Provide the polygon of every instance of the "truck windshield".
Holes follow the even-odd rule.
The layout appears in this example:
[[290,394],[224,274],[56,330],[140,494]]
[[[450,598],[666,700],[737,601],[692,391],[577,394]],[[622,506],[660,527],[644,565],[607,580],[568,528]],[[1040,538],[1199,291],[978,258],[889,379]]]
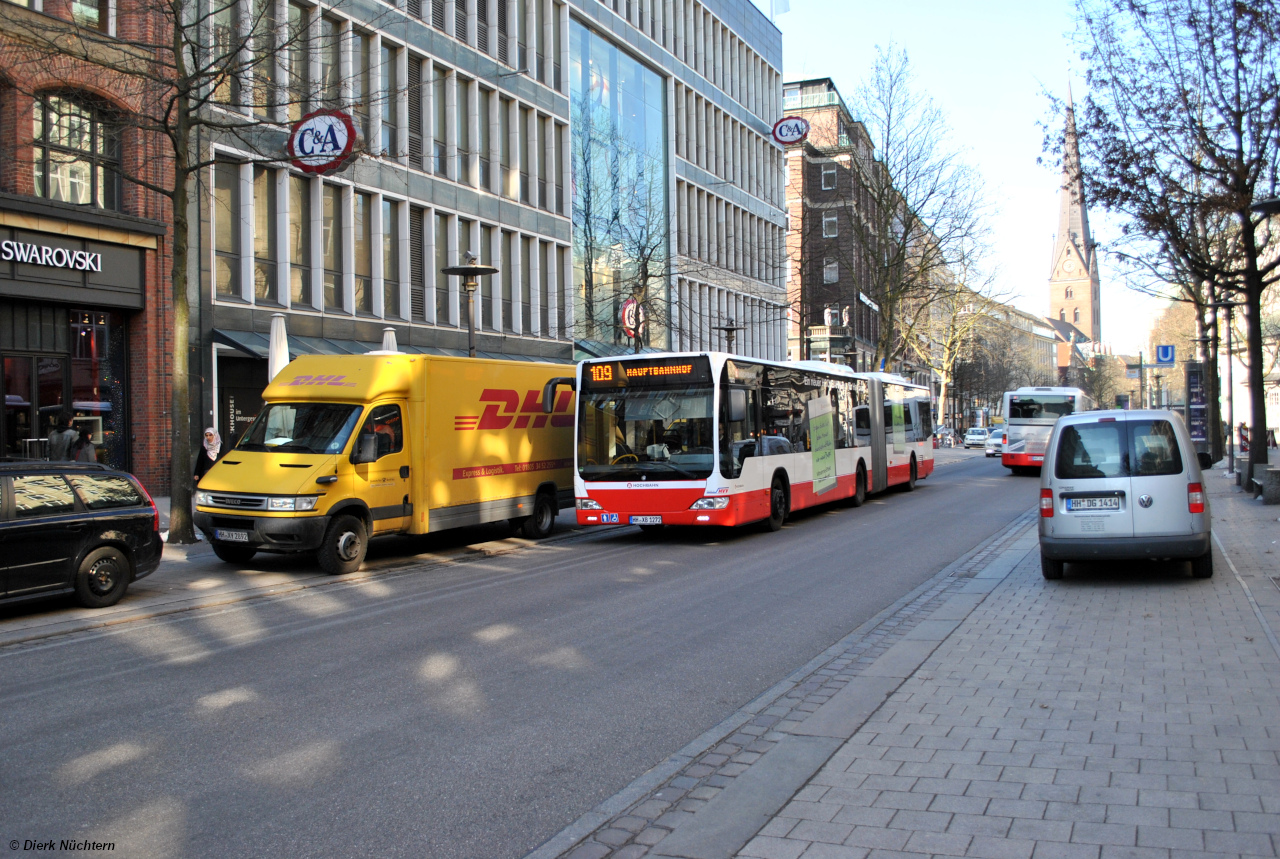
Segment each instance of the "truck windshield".
[[612,481],[625,480],[666,481],[704,479],[713,471],[713,401],[711,385],[584,392],[580,396],[580,414],[577,462],[580,476],[587,481]]
[[332,454],[341,453],[358,422],[362,408],[356,405],[320,403],[273,403],[265,406],[236,445],[236,450],[255,451],[285,451],[318,454]]

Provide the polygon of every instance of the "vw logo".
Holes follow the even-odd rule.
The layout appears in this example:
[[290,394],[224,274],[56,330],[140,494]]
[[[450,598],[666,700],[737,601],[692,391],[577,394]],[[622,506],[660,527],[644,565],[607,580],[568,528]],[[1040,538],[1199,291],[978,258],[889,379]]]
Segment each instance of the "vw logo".
[[1143,508],[1150,508],[1153,503],[1153,499],[1151,495],[1147,494],[1142,494],[1139,499],[1139,505]]

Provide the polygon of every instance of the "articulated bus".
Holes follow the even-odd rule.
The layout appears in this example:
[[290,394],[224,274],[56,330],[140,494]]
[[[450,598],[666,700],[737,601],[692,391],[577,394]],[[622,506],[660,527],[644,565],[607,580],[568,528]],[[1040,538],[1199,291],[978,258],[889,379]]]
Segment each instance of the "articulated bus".
[[1095,404],[1081,389],[1072,387],[1023,387],[1004,394],[1003,406],[1006,423],[1006,436],[1001,463],[1015,474],[1038,472],[1043,462],[1049,437],[1058,418],[1076,412],[1094,410]]
[[553,379],[544,392],[544,405],[555,401],[555,386],[576,383],[578,394],[574,483],[578,523],[585,525],[636,524],[649,531],[669,525],[737,525],[760,521],[777,531],[790,512],[844,498],[859,506],[867,495],[900,483],[907,490],[934,470],[930,390],[888,373],[858,373],[839,365],[814,361],[783,363],[712,353],[651,353],[582,361],[575,379]]

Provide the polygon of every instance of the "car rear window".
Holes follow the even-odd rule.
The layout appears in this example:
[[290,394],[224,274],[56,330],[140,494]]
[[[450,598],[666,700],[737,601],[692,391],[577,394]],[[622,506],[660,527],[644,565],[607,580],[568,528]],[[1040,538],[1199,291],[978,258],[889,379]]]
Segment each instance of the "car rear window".
[[68,478],[87,509],[96,510],[140,506],[143,500],[135,485],[128,478],[118,475],[72,475]]
[[1065,427],[1060,435],[1055,466],[1055,476],[1064,479],[1093,479],[1128,476],[1128,469],[1124,423],[1120,422],[1084,423]]
[[62,514],[74,512],[74,494],[61,475],[55,474],[38,474],[13,477],[15,509],[16,517],[21,518]]
[[1132,450],[1132,470],[1134,476],[1178,475],[1183,472],[1183,464],[1176,435],[1172,426],[1167,420],[1156,420],[1129,421],[1129,432]]

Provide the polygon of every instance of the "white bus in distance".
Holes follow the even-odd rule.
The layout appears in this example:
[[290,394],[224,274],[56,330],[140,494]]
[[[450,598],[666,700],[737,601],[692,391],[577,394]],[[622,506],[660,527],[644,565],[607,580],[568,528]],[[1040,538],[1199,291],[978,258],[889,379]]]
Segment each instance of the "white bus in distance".
[[637,524],[648,531],[669,525],[738,525],[761,521],[776,531],[793,511],[846,498],[859,506],[868,494],[899,485],[908,490],[933,471],[931,391],[892,374],[855,372],[844,366],[823,362],[772,362],[713,352],[695,353],[652,353],[587,360],[579,363],[576,379],[552,379],[544,393],[544,403],[554,402],[556,386],[574,384],[578,393],[574,480],[578,523],[585,525]]
[[1003,399],[1006,435],[1002,453],[1002,464],[1015,474],[1038,473],[1043,463],[1049,437],[1059,417],[1079,412],[1094,410],[1097,406],[1083,390],[1073,387],[1022,387],[1005,393]]

